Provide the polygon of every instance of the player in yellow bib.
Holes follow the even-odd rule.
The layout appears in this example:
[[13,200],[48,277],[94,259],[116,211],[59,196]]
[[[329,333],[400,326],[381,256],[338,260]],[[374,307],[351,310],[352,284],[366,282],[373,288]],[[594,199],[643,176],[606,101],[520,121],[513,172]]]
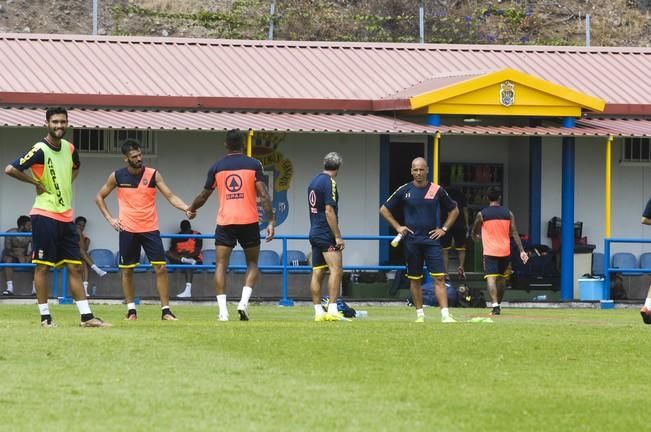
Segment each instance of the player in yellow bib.
[[[93,316],[82,285],[81,270],[81,258],[79,246],[79,237],[76,226],[73,221],[72,201],[73,197],[72,184],[77,175],[80,166],[78,153],[72,144],[63,138],[68,127],[68,113],[63,107],[47,109],[46,116],[48,134],[44,139],[33,145],[29,151],[15,160],[4,169],[6,174],[20,181],[34,185],[36,189],[36,198],[30,214],[32,225],[33,251],[32,263],[36,264],[34,279],[42,327],[55,327],[48,305],[48,292],[47,279],[50,268],[67,265],[69,278],[69,285],[80,313],[82,327],[110,327],[111,325]],[[31,175],[25,174],[26,169],[31,169]]]

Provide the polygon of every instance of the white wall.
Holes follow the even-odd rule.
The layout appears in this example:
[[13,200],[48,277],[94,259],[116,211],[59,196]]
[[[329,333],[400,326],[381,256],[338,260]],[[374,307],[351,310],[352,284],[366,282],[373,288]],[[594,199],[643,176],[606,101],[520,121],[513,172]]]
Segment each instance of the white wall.
[[[277,228],[277,234],[307,234],[309,229],[306,188],[311,179],[322,170],[322,158],[328,151],[337,151],[343,156],[344,164],[337,179],[340,193],[340,226],[344,234],[377,234],[379,223],[379,137],[375,135],[336,135],[290,134],[279,144],[278,151],[291,160],[293,167],[293,174],[288,192],[289,212],[287,220]],[[223,133],[193,132],[159,132],[157,157],[146,160],[146,164],[160,170],[173,192],[188,203],[202,190],[208,168],[225,154]],[[87,234],[92,240],[91,248],[118,249],[118,237],[101,215],[94,202],[94,197],[111,172],[125,165],[120,156],[100,156],[81,154],[82,167],[75,185],[74,214],[88,217]],[[3,175],[0,184],[0,229],[5,230],[14,226],[18,215],[29,213],[34,199],[33,187],[21,184]],[[42,128],[24,128],[20,129],[0,128],[0,153],[4,166],[20,155],[45,134]],[[377,241],[349,241],[344,255],[346,264],[376,264],[378,259]],[[184,214],[174,208],[159,194],[158,204],[161,232],[176,232]],[[211,197],[192,224],[195,229],[207,234],[214,232],[217,203],[215,197]],[[310,252],[308,241],[291,241],[288,247]],[[116,196],[114,192],[107,200],[110,209],[117,216]],[[282,246],[279,240],[262,247],[280,251]],[[212,240],[204,240],[204,248],[215,247]]]
[[[575,221],[583,221],[583,235],[588,237],[589,243],[596,245],[596,251],[603,252],[603,244],[605,224],[605,138],[576,138],[575,165],[576,169],[575,186]],[[651,192],[651,167],[620,165],[621,150],[624,140],[615,140],[613,147],[612,184],[612,222],[611,237],[651,238],[651,229],[640,224],[640,217]],[[541,225],[543,240],[549,244],[546,234],[547,222],[554,216],[561,216],[562,142],[561,138],[544,138],[543,143],[543,195]],[[651,247],[635,244],[613,246],[613,252],[628,251],[638,255],[642,252],[649,251]]]

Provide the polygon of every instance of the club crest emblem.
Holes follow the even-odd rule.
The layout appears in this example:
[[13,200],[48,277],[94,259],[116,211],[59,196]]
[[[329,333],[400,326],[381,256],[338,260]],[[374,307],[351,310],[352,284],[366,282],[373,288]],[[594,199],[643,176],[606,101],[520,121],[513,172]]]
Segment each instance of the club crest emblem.
[[508,107],[514,105],[515,95],[515,88],[514,84],[509,81],[504,81],[500,86],[500,102],[503,106]]
[[238,192],[242,187],[242,183],[243,185],[242,179],[239,175],[235,174],[230,174],[232,175],[227,176],[225,181],[225,185],[226,189],[230,192]]

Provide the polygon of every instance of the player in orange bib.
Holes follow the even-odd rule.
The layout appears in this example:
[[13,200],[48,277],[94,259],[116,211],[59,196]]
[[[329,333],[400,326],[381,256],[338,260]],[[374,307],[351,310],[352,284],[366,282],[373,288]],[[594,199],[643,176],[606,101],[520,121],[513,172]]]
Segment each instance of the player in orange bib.
[[[166,267],[165,253],[160,235],[156,205],[156,188],[160,191],[171,205],[186,213],[187,217],[193,217],[185,203],[170,190],[159,171],[143,165],[140,145],[134,140],[126,140],[121,149],[127,166],[112,173],[97,194],[96,202],[101,212],[114,229],[119,232],[120,256],[119,266],[121,270],[123,289],[127,305],[127,320],[138,320],[134,299],[135,291],[133,280],[133,269],[139,265],[141,248],[143,248],[156,273],[156,285],[159,293],[162,311],[162,320],[177,320],[169,307],[168,273]],[[114,218],[106,204],[105,199],[117,187],[119,218]]]
[[505,279],[509,276],[507,270],[510,260],[511,251],[510,244],[510,237],[514,240],[520,252],[520,258],[525,264],[528,260],[528,256],[524,250],[517,230],[514,217],[511,211],[500,204],[501,192],[496,186],[488,189],[487,195],[490,205],[477,213],[472,232],[474,240],[482,242],[483,250],[483,262],[485,275],[492,304],[491,315],[501,315],[501,304],[506,284]]
[[228,321],[229,317],[226,303],[225,284],[226,273],[231,253],[238,241],[244,251],[247,263],[247,269],[241,298],[237,309],[241,321],[249,321],[248,303],[255,283],[259,275],[258,262],[260,247],[260,239],[259,218],[256,197],[260,198],[261,204],[269,222],[266,228],[266,242],[272,241],[274,234],[274,216],[260,161],[243,154],[244,144],[244,134],[238,130],[227,131],[225,144],[228,154],[209,169],[203,191],[195,198],[189,209],[190,214],[202,207],[215,189],[217,189],[219,204],[215,229],[216,260],[215,283],[220,321]]

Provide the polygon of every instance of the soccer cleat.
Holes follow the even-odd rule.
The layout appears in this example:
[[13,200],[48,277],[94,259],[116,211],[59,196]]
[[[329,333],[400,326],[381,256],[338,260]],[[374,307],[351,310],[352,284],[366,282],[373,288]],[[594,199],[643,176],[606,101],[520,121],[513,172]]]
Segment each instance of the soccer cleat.
[[321,322],[326,321],[325,314],[320,314],[322,315],[315,315],[314,320],[316,322]]
[[218,321],[229,321],[229,317],[230,316],[226,315],[219,314],[218,319]]
[[56,323],[54,323],[51,317],[47,317],[41,321],[41,327],[46,328],[55,328],[57,327]]
[[94,328],[108,328],[112,327],[112,324],[105,322],[99,318],[95,317],[85,321],[81,321],[80,324],[81,327]]
[[189,290],[184,290],[184,291],[180,293],[175,297],[180,298],[188,298],[192,297],[191,291]]
[[645,324],[651,324],[651,310],[645,306],[639,311]]
[[238,312],[240,321],[247,321],[249,320],[248,307],[244,306],[245,307],[238,307],[237,312]]
[[323,315],[323,321],[352,321],[349,319],[344,317],[339,315],[340,314],[333,314],[327,313]]
[[420,323],[424,323],[425,321],[425,317],[423,316],[418,316],[416,320],[413,322]]
[[501,307],[499,306],[494,306],[491,311],[490,314],[490,315],[494,316],[497,315],[501,315]]
[[175,315],[173,314],[169,308],[167,308],[162,310],[162,314],[161,319],[164,321],[176,321],[177,319]]
[[442,318],[441,322],[444,323],[456,323],[457,321],[450,315],[449,314],[446,318]]
[[138,319],[137,315],[137,311],[134,309],[129,309],[125,318],[125,320],[134,321],[135,321]]
[[8,289],[7,289],[3,291],[2,295],[5,296],[13,296],[15,295],[13,291],[11,291]]

